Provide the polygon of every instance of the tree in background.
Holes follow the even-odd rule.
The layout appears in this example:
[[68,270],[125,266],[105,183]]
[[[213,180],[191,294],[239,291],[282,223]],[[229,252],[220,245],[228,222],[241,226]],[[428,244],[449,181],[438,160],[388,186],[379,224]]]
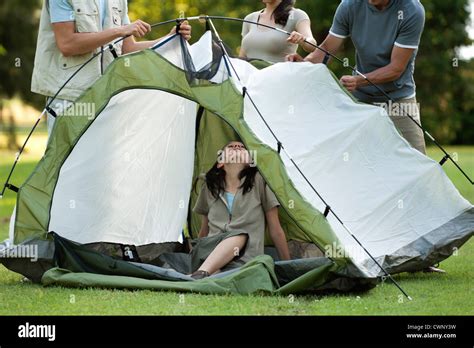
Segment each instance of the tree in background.
[[415,77],[417,88],[418,99],[421,104],[423,121],[428,130],[443,143],[451,143],[455,142],[469,144],[474,144],[473,120],[472,116],[474,112],[472,101],[474,95],[472,85],[474,81],[468,71],[473,68],[473,60],[471,63],[460,60],[457,55],[457,47],[472,44],[466,29],[469,22],[468,0],[445,1],[441,0],[422,1],[426,11],[426,22],[416,66]]
[[474,67],[474,59],[472,59],[468,62],[461,62],[460,73],[461,84],[456,84],[455,89],[456,90],[455,95],[459,97],[460,102],[457,103],[459,119],[459,129],[456,133],[456,137],[453,142],[456,144],[474,144]]
[[4,118],[3,110],[6,99],[10,99],[14,97],[19,97],[27,103],[32,105],[38,107],[44,99],[30,92],[31,78],[35,54],[37,33],[39,21],[39,10],[41,6],[41,1],[35,0],[25,0],[17,1],[7,0],[0,3],[0,109],[0,129],[5,129],[8,135],[7,145],[9,149],[18,149],[15,128],[15,124],[13,115],[10,116],[8,122]]

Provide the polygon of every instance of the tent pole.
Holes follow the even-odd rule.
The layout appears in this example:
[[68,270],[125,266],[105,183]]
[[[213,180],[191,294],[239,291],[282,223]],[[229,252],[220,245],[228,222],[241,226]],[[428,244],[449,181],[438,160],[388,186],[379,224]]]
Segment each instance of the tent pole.
[[13,164],[11,169],[0,194],[0,199],[4,197],[5,191],[9,186],[9,182],[16,166],[19,161],[21,155],[28,141],[36,128],[41,120],[41,119],[46,112],[46,108],[45,108],[37,119],[33,127],[30,131],[19,152],[16,154],[14,163]]
[[229,75],[233,76],[232,75],[229,68],[229,64],[231,66],[233,71],[234,71],[235,75],[240,82],[241,80],[235,68],[231,62],[230,60],[230,56],[227,51],[223,42],[211,19],[210,18],[206,18],[208,23],[210,24],[210,27],[216,36],[216,37],[221,48],[224,54],[224,60],[226,63],[227,68],[229,72]]

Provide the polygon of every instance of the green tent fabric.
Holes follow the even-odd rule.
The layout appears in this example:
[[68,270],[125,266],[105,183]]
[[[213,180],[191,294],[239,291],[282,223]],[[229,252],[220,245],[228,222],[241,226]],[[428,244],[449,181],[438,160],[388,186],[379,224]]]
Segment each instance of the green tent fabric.
[[55,240],[56,252],[55,258],[57,266],[52,268],[43,274],[41,281],[45,286],[88,287],[99,287],[108,288],[168,290],[209,294],[254,294],[258,293],[286,295],[307,292],[313,289],[322,288],[336,279],[344,279],[346,283],[343,289],[340,284],[339,289],[350,290],[366,290],[376,286],[376,279],[358,279],[343,277],[337,273],[339,266],[328,258],[307,259],[302,262],[276,262],[268,255],[258,256],[240,268],[217,274],[206,279],[194,280],[189,276],[167,269],[155,266],[129,262],[110,257],[92,250],[84,246],[65,239],[54,233],[50,233]]

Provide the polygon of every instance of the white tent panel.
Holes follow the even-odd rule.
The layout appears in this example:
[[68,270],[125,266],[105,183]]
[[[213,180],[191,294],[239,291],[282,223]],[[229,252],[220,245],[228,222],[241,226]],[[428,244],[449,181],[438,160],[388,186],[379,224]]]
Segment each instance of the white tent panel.
[[[211,63],[213,59],[212,44],[212,35],[210,31],[207,31],[197,42],[191,45],[186,41],[185,43],[193,60],[194,68],[198,71],[202,69],[207,65]],[[182,49],[182,45],[180,36],[175,36],[171,38],[167,37],[161,40],[151,48],[158,53],[171,63],[181,69],[184,69]]]
[[213,58],[212,45],[212,35],[210,31],[207,31],[197,42],[189,47],[189,52],[191,56],[193,61],[194,67],[198,72],[212,62]]
[[126,91],[114,96],[76,145],[62,167],[53,198],[49,230],[59,232],[61,236],[80,243],[105,242],[139,245],[183,240],[181,234],[186,219],[193,174],[196,104],[183,98],[157,90],[135,90]]
[[[307,63],[280,63],[252,74],[247,84],[248,92],[272,129],[279,138],[288,153],[326,201],[369,251],[376,257],[390,254],[425,235],[471,208],[471,204],[462,197],[437,163],[415,150],[400,135],[386,113],[382,108],[354,102],[341,88],[331,75],[326,66]],[[320,211],[324,211],[325,206],[282,151],[282,156],[290,177],[296,187],[307,200]],[[265,143],[276,149],[277,142],[246,97],[245,104],[245,120],[257,136]],[[357,264],[361,265],[368,257],[330,213],[329,222]]]
[[153,50],[158,53],[171,63],[181,69],[185,68],[184,67],[183,61],[181,44],[177,35],[176,37],[172,38],[166,38],[162,40],[152,47]]

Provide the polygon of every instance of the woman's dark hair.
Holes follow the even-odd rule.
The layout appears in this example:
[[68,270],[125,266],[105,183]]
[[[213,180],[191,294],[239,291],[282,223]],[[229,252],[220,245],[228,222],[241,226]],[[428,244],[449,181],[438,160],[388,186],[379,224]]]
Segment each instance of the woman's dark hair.
[[290,15],[291,10],[294,8],[296,0],[283,0],[278,6],[275,10],[272,15],[274,18],[276,24],[279,24],[285,27],[287,23]]
[[[206,173],[206,183],[209,190],[216,200],[219,196],[219,194],[225,191],[225,181],[226,173],[223,168],[218,168],[218,162],[216,161],[212,168]],[[245,178],[244,183],[238,188],[243,188],[243,194],[250,192],[254,185],[255,180],[255,176],[257,172],[256,166],[248,166],[242,170],[239,174],[239,179]]]
[[[207,186],[213,197],[217,199],[220,193],[225,191],[225,179],[226,173],[224,169],[217,167],[218,163],[216,162],[210,170],[206,174],[206,182]],[[239,179],[245,178],[244,183],[238,188],[243,188],[243,194],[250,192],[254,185],[257,168],[253,166],[248,166],[242,170],[239,174]]]

